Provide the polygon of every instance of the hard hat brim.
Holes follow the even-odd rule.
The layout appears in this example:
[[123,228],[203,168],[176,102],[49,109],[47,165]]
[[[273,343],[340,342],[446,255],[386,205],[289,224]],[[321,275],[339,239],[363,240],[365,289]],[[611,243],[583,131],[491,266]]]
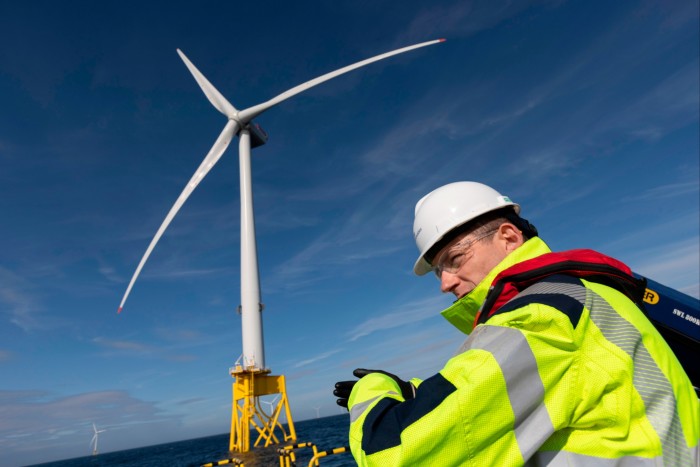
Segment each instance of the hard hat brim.
[[433,268],[432,265],[426,261],[422,254],[415,263],[413,270],[416,275],[421,276],[425,275],[434,269]]

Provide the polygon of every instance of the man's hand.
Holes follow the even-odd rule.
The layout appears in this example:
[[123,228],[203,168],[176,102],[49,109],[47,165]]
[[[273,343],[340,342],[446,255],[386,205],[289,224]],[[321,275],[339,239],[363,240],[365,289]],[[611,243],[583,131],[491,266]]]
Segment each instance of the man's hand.
[[[415,396],[415,387],[409,382],[403,381],[395,375],[382,370],[360,369],[355,369],[352,374],[359,378],[361,378],[371,373],[381,373],[395,380],[400,387],[402,396],[406,400],[413,399]],[[333,394],[338,397],[336,403],[342,407],[348,408],[348,400],[354,386],[358,380],[353,380],[351,381],[341,381],[336,383]]]
[[358,380],[354,380],[350,381],[341,381],[336,383],[334,388],[333,394],[339,398],[335,401],[338,405],[347,409],[348,407],[348,400],[352,390],[355,384]]

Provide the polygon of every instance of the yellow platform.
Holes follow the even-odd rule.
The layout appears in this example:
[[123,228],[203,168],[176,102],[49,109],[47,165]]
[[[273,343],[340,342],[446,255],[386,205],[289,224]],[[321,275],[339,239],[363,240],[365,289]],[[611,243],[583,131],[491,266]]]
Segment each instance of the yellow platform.
[[[270,375],[270,369],[246,369],[238,365],[230,371],[234,378],[230,441],[229,451],[246,452],[250,450],[250,433],[253,428],[259,433],[253,447],[257,447],[264,439],[264,447],[280,442],[274,430],[279,430],[282,441],[296,441],[296,435],[286,390],[285,375]],[[272,412],[268,413],[261,407],[259,397],[275,394],[280,396],[276,404],[271,407]],[[278,420],[284,408],[289,432],[289,434]]]

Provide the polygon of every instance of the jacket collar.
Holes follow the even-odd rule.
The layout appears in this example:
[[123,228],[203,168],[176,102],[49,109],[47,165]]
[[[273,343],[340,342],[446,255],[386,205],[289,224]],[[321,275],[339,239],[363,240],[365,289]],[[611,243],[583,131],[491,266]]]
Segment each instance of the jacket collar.
[[455,302],[448,308],[441,312],[442,316],[458,329],[464,333],[469,334],[473,328],[477,313],[483,304],[489,291],[491,285],[496,276],[504,270],[518,263],[534,258],[543,254],[551,252],[548,246],[538,236],[528,240],[521,246],[503,259],[470,293]]

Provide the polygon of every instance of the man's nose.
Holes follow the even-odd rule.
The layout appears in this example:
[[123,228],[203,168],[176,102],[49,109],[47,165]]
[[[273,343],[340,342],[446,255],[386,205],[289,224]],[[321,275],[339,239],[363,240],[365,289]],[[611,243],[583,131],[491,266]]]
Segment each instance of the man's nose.
[[442,270],[440,278],[441,287],[440,288],[443,293],[447,293],[452,292],[459,282],[456,274],[447,272]]

